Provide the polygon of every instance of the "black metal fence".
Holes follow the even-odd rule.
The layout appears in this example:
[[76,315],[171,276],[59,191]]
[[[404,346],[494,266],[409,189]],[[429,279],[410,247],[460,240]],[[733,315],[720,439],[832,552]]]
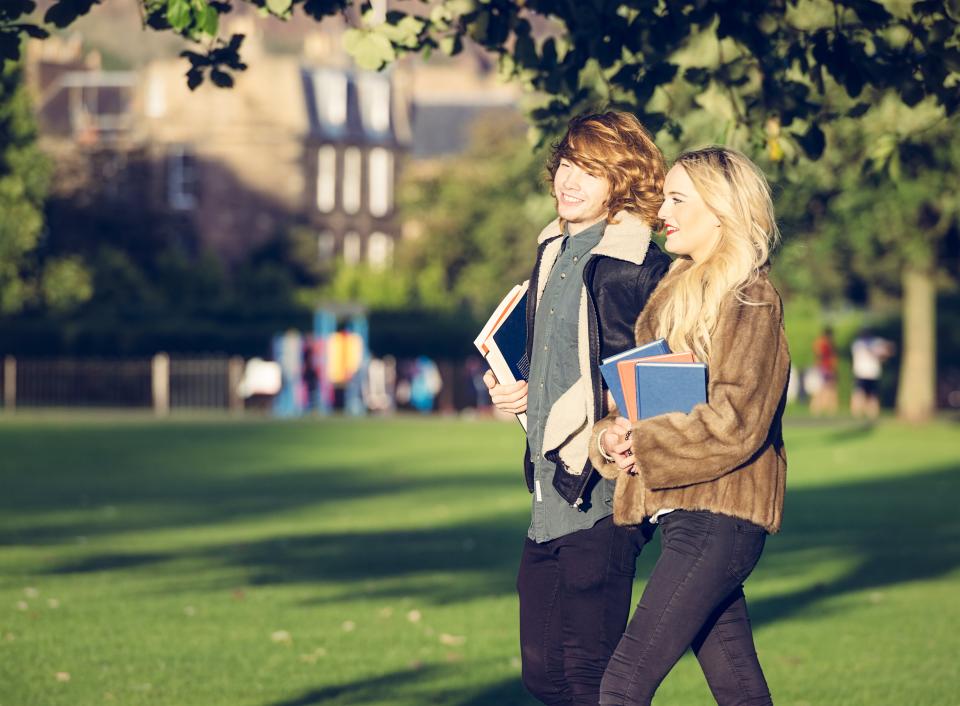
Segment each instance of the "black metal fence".
[[216,357],[202,358],[171,358],[162,353],[152,358],[120,359],[26,359],[6,357],[0,367],[0,400],[5,408],[78,407],[103,408],[152,408],[161,414],[174,409],[232,409],[243,408],[236,392],[244,362],[239,358]]

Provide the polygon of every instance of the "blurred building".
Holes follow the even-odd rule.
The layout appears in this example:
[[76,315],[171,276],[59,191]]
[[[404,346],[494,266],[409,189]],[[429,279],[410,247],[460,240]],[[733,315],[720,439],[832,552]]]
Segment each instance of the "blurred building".
[[401,232],[395,195],[399,175],[410,160],[432,160],[464,150],[473,119],[494,111],[517,113],[517,89],[497,83],[490,61],[474,51],[436,66],[411,59],[380,73],[357,70],[340,50],[343,25],[333,20],[311,25],[298,53],[269,53],[253,17],[236,18],[228,31],[246,35],[242,52],[249,69],[234,74],[235,85],[226,91],[207,82],[191,92],[186,84],[183,58],[154,59],[135,71],[105,71],[96,52],[85,54],[78,39],[33,42],[28,53],[28,75],[46,147],[56,157],[58,189],[77,200],[95,192],[105,208],[150,210],[152,223],[190,250],[215,252],[226,263],[236,262],[290,228],[306,229],[316,237],[317,257],[387,267]]

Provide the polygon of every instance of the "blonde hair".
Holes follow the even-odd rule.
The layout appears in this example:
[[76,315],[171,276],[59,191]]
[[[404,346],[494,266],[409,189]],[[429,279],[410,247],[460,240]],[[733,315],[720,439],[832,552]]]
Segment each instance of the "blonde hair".
[[564,138],[554,145],[547,166],[551,190],[553,196],[553,180],[561,160],[566,159],[576,164],[592,175],[606,178],[611,186],[607,201],[608,221],[623,209],[639,216],[653,228],[658,222],[657,213],[663,200],[662,192],[666,169],[663,155],[654,143],[649,133],[633,114],[619,111],[609,111],[604,113],[581,115],[571,120]]
[[[683,167],[707,207],[720,222],[720,236],[707,256],[676,276],[671,282],[667,301],[659,312],[658,335],[666,339],[673,351],[691,350],[702,362],[710,362],[711,338],[717,324],[722,302],[732,291],[741,304],[756,305],[745,298],[744,291],[759,277],[780,237],[776,222],[769,185],[762,171],[742,153],[725,147],[709,147],[681,154],[674,164]],[[679,258],[670,269],[675,269],[689,258]]]

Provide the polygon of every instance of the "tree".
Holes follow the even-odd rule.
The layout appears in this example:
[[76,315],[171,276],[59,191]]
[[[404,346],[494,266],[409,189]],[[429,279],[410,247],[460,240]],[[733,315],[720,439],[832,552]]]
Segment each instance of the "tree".
[[36,246],[43,224],[42,207],[45,196],[48,170],[35,142],[35,126],[21,79],[22,73],[19,65],[9,65],[0,75],[0,188],[0,313],[18,312],[31,297],[31,286],[29,281],[27,256]]
[[903,324],[903,346],[897,398],[898,414],[903,418],[919,422],[929,417],[934,408],[936,300],[937,289],[955,285],[960,275],[960,263],[946,255],[960,238],[960,200],[953,185],[953,176],[960,168],[960,140],[957,136],[957,120],[946,120],[929,101],[910,109],[888,96],[878,99],[876,109],[859,121],[838,122],[826,130],[834,146],[819,162],[800,166],[790,187],[790,199],[805,212],[807,222],[795,224],[798,232],[808,234],[794,242],[790,258],[812,257],[807,269],[817,276],[807,284],[808,290],[827,297],[843,294],[841,274],[863,285],[866,298],[900,301]]
[[28,306],[44,303],[53,311],[64,311],[91,297],[91,280],[82,259],[74,257],[39,257],[37,250],[44,224],[44,208],[50,172],[49,163],[36,144],[36,128],[26,91],[22,84],[22,71],[20,65],[10,63],[0,73],[0,315],[16,314]]

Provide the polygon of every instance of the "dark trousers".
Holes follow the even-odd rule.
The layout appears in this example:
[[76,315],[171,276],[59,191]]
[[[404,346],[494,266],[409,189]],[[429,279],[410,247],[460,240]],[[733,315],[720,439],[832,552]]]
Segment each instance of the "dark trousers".
[[636,557],[653,532],[648,522],[638,527],[616,527],[608,516],[590,528],[541,544],[526,538],[521,559],[517,584],[520,601],[520,632],[523,684],[536,698],[548,705],[597,705],[599,697],[600,682],[609,659],[623,632],[629,612]]
[[759,560],[766,538],[764,529],[746,521],[708,512],[675,511],[660,518],[662,551],[633,617],[611,659],[602,681],[600,704],[649,705],[659,685],[688,647],[693,649],[715,698],[721,706],[757,706],[773,704],[756,653],[742,585]]

